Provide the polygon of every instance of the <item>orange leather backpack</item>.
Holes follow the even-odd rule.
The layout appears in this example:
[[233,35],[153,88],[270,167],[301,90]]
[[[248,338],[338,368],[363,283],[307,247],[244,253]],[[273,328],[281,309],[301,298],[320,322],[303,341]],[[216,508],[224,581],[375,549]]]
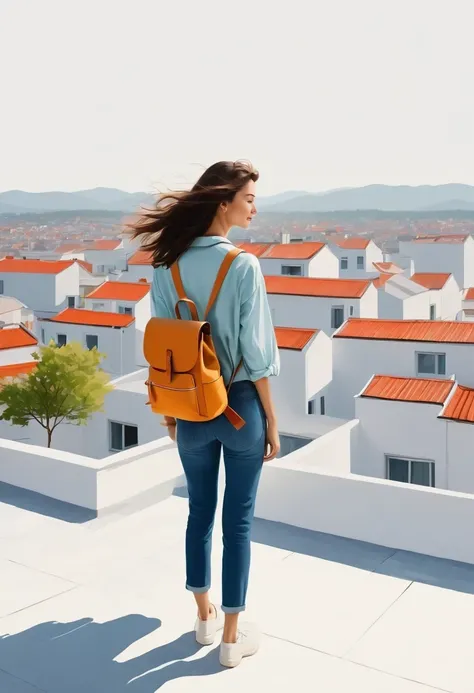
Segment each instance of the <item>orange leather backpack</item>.
[[[179,298],[175,306],[176,319],[152,317],[147,324],[144,336],[144,354],[149,366],[149,374],[146,383],[149,395],[149,404],[153,412],[183,420],[198,422],[209,421],[223,413],[236,429],[240,429],[246,422],[228,405],[228,391],[243,361],[236,366],[226,390],[211,334],[211,329],[207,317],[218,295],[224,280],[233,261],[243,250],[234,248],[227,253],[219,269],[202,321],[200,321],[195,303],[186,296],[181,278],[177,260],[171,267],[171,275]],[[180,304],[188,305],[192,320],[181,319]]]

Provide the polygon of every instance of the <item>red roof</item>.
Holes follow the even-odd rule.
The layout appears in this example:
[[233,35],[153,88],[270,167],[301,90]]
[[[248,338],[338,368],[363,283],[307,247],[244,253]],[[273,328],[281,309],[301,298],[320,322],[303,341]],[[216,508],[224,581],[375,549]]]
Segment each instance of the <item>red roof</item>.
[[58,274],[74,264],[74,260],[67,260],[51,261],[35,259],[12,259],[7,258],[0,260],[0,273],[19,273],[42,274]]
[[87,310],[81,309],[67,308],[52,318],[45,318],[42,320],[64,323],[103,327],[128,327],[134,320],[134,316],[109,312]]
[[152,255],[151,251],[137,250],[128,260],[128,265],[152,265]]
[[373,265],[376,270],[382,273],[394,274],[398,274],[403,273],[403,269],[398,266],[394,263],[390,262],[374,262]]
[[17,326],[13,327],[6,327],[0,328],[0,350],[7,349],[34,346],[38,344],[37,339],[30,335],[22,326]]
[[275,327],[275,334],[278,347],[282,349],[302,350],[317,333],[320,330],[314,329],[286,328],[280,327]]
[[259,257],[272,245],[269,243],[241,243],[238,247],[255,256]]
[[335,244],[342,249],[353,250],[365,250],[370,243],[370,239],[366,239],[359,237],[350,237],[352,238],[340,239],[336,240]]
[[391,279],[394,275],[393,274],[385,273],[381,273],[377,278],[373,279],[373,282],[374,286],[378,289],[380,288]]
[[474,300],[474,287],[472,287],[468,289],[465,295],[465,300]]
[[418,243],[464,243],[468,236],[468,234],[462,234],[438,235],[430,234],[422,235],[420,234],[413,239],[413,242]]
[[450,273],[423,273],[419,272],[415,273],[411,276],[411,280],[423,286],[428,289],[438,290],[443,288],[451,275]]
[[268,275],[264,277],[268,294],[280,294],[319,297],[356,298],[361,298],[371,283],[369,280],[331,278],[327,279],[320,278],[292,277],[275,275],[273,276]]
[[419,378],[396,377],[385,375],[375,375],[361,394],[362,397],[366,397],[389,400],[411,402],[443,404],[447,398],[455,384],[452,380],[429,379]]
[[0,379],[8,377],[14,377],[20,375],[27,374],[34,370],[37,366],[37,361],[31,361],[30,362],[7,365],[0,366]]
[[82,267],[87,271],[92,274],[93,270],[93,266],[92,264],[82,260],[76,260],[77,264],[78,264]]
[[462,422],[474,423],[474,389],[459,385],[457,385],[452,397],[444,410],[440,416],[440,418],[444,418],[456,420]]
[[357,318],[349,318],[345,324],[334,334],[332,338],[345,338],[368,339],[391,341],[407,341],[418,342],[474,344],[474,323],[464,322],[417,320],[392,320]]
[[312,258],[324,247],[325,243],[315,242],[303,242],[299,243],[295,243],[277,244],[272,246],[263,254],[262,259],[299,259],[303,260]]
[[84,250],[90,250],[109,251],[114,250],[119,247],[122,241],[118,239],[99,239],[87,244],[84,248]]
[[71,253],[75,251],[80,252],[87,246],[79,242],[66,242],[56,248],[54,252],[60,254]]
[[109,281],[104,283],[88,294],[87,298],[117,300],[134,301],[138,301],[148,294],[150,290],[150,284],[143,282],[134,283],[120,282],[113,282]]

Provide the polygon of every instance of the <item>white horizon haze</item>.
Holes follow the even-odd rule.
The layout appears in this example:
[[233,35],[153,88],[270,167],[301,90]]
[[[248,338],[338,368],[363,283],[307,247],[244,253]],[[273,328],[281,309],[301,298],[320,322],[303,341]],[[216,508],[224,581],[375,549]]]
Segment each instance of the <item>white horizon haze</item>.
[[132,3],[115,3],[110,0],[0,0],[0,58],[2,65],[2,109],[0,117],[0,190],[75,191],[99,187],[148,192],[191,185],[206,167],[217,160],[247,158],[260,170],[259,196],[290,190],[314,192],[373,184],[414,185],[460,182],[474,185],[474,102],[470,28],[473,12],[469,0],[367,0],[295,1],[282,6],[257,0],[170,3],[159,0],[136,0]]

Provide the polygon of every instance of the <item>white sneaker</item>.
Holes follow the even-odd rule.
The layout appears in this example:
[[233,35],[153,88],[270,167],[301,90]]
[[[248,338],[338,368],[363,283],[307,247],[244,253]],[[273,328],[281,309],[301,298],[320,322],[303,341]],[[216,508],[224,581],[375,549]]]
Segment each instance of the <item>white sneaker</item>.
[[210,645],[214,642],[217,631],[222,628],[222,617],[215,606],[212,605],[215,611],[215,618],[210,618],[207,620],[201,620],[198,615],[195,625],[196,641],[202,645]]
[[220,651],[220,662],[222,666],[233,667],[239,665],[243,657],[253,656],[258,651],[260,643],[260,635],[257,627],[251,624],[243,624],[238,632],[236,643],[229,643],[221,642]]

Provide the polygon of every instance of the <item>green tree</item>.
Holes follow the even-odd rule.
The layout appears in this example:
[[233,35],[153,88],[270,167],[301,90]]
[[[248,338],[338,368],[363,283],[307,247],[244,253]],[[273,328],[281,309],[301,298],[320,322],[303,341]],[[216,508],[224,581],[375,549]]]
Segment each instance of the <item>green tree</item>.
[[99,367],[104,356],[95,349],[89,350],[78,343],[72,343],[59,347],[50,342],[51,345],[40,347],[39,353],[32,354],[38,362],[37,368],[26,376],[22,376],[9,382],[3,382],[0,388],[0,405],[5,407],[1,414],[0,419],[10,421],[13,425],[26,426],[32,420],[36,421],[47,431],[47,447],[51,447],[52,434],[57,426],[63,422],[78,425],[84,425],[92,414],[103,409],[105,395],[114,389],[109,383],[109,376]]

